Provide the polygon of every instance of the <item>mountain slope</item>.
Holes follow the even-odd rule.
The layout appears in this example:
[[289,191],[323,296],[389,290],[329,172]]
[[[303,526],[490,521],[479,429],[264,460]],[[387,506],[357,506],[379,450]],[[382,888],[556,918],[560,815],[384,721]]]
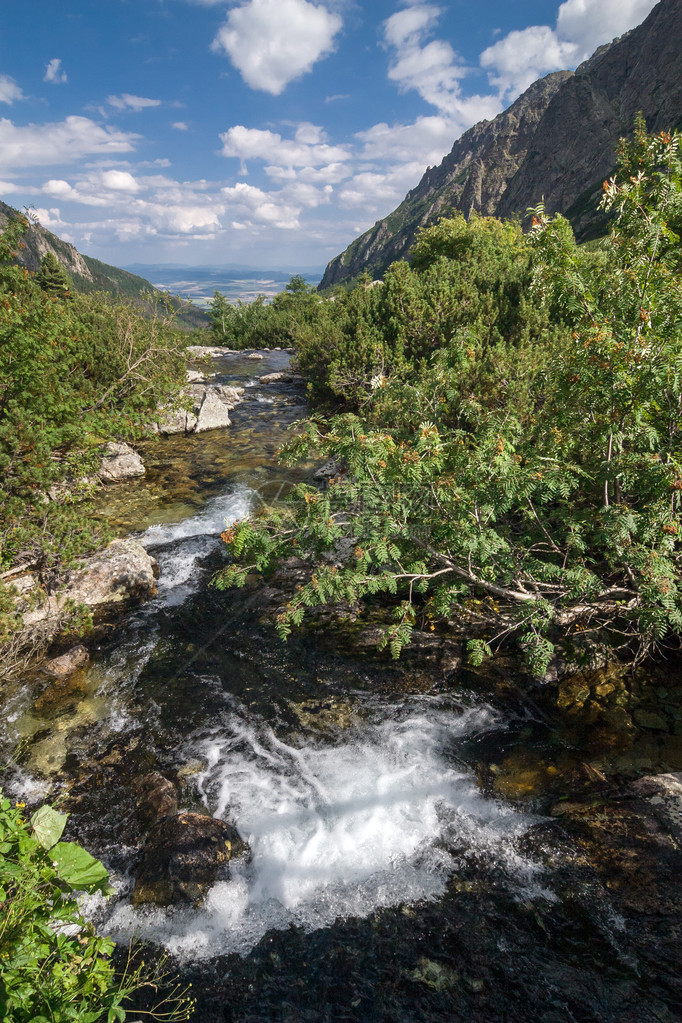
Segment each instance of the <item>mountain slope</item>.
[[[41,260],[48,252],[52,252],[62,264],[70,277],[75,290],[84,293],[103,291],[116,297],[132,299],[139,307],[143,315],[151,310],[157,297],[166,300],[167,296],[154,287],[148,280],[80,253],[73,245],[61,239],[37,223],[30,223],[23,237],[24,245],[18,256],[18,262],[34,273],[39,268]],[[181,300],[171,299],[180,329],[193,329],[207,325],[208,319],[202,311]],[[9,218],[16,215],[17,211],[0,200],[0,232]]]
[[395,211],[357,239],[328,265],[319,290],[351,279],[365,271],[379,277],[394,260],[405,257],[419,229],[435,222],[444,214],[458,209],[468,217],[472,211],[504,217],[521,214],[544,197],[548,212],[562,212],[570,218],[579,238],[588,238],[604,230],[593,214],[601,183],[613,171],[618,140],[632,131],[635,113],[643,111],[650,132],[679,126],[682,122],[682,0],[662,0],[639,27],[600,49],[574,72],[557,72],[535,82],[512,106],[491,121],[482,121],[464,133],[438,167],[427,170],[418,186],[410,192]]

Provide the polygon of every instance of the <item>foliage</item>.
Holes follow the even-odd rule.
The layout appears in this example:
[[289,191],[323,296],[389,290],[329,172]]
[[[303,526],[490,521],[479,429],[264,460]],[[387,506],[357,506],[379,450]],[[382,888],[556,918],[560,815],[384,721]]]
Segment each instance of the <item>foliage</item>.
[[[68,817],[44,805],[27,822],[22,815],[22,803],[13,806],[0,792],[0,901],[3,911],[0,920],[0,1012],[5,1023],[86,1023],[126,1021],[125,1004],[138,989],[147,986],[157,987],[160,973],[130,966],[122,976],[117,976],[111,960],[113,942],[96,934],[92,925],[84,920],[78,902],[78,892],[109,894],[107,869],[77,843],[60,841]],[[185,991],[174,988],[169,997],[157,1005],[150,1015],[153,1019],[188,1020],[193,1007]]]
[[589,635],[606,630],[615,646],[635,643],[640,652],[682,625],[680,526],[682,361],[682,293],[679,232],[682,188],[679,134],[648,137],[640,124],[633,140],[622,148],[620,174],[604,185],[602,207],[616,215],[608,246],[585,252],[576,246],[569,223],[537,208],[531,235],[524,238],[517,226],[481,218],[446,220],[420,235],[410,265],[394,263],[380,286],[362,284],[346,297],[324,305],[318,324],[304,337],[298,360],[315,400],[335,400],[337,415],[312,421],[285,454],[292,460],[315,453],[336,459],[340,471],[324,492],[304,485],[294,489],[288,506],[256,520],[239,523],[224,536],[237,559],[219,578],[221,586],[239,582],[250,568],[266,571],[273,562],[295,553],[309,561],[310,578],[281,610],[277,625],[285,637],[311,607],[345,601],[360,607],[374,593],[388,594],[396,615],[384,638],[396,656],[415,625],[457,620],[475,640],[470,652],[476,660],[509,635],[519,639],[534,673],[543,674],[558,630]]
[[[316,321],[298,334],[297,357],[300,370],[309,380],[313,401],[364,411],[375,419],[383,415],[375,410],[375,381],[409,382],[428,373],[438,352],[459,361],[459,387],[487,394],[494,379],[505,379],[504,356],[549,328],[546,312],[530,301],[531,254],[518,224],[473,215],[469,223],[459,214],[421,233],[412,251],[410,264],[398,261],[389,268],[382,283],[363,280],[354,290],[336,295],[334,301],[325,303]],[[465,368],[460,357],[467,352]]]
[[307,285],[302,275],[295,275],[290,280],[283,293],[277,294],[269,304],[266,296],[261,294],[251,302],[238,301],[235,305],[217,290],[207,311],[212,323],[211,331],[213,343],[237,349],[288,347],[294,344],[301,326],[314,321],[320,302],[318,295]]

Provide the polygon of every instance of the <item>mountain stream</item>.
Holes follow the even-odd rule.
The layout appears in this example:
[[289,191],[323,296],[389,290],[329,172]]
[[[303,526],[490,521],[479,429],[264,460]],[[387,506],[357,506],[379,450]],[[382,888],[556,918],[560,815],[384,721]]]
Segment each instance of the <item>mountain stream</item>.
[[[354,645],[324,623],[281,644],[259,609],[256,588],[223,595],[207,585],[221,558],[219,534],[227,524],[277,498],[311,470],[282,471],[274,454],[306,407],[296,384],[259,385],[257,376],[287,367],[286,352],[270,352],[258,363],[234,354],[214,362],[219,381],[247,387],[229,430],[164,439],[145,445],[146,478],[107,488],[99,508],[122,532],[137,535],[160,564],[158,596],[98,629],[98,645],[89,666],[58,687],[35,671],[3,691],[4,734],[5,787],[29,803],[58,799],[71,813],[68,835],[81,841],[110,868],[116,897],[90,900],[88,911],[123,946],[134,936],[169,950],[172,966],[196,987],[198,1021],[366,1021],[673,1022],[679,1009],[679,904],[672,895],[680,862],[666,831],[637,804],[622,777],[676,768],[673,737],[636,754],[616,744],[596,768],[594,753],[532,701],[504,666],[491,676],[449,668],[427,653],[398,663]],[[251,857],[232,866],[229,878],[214,884],[200,908],[134,909],[130,896],[142,839],[133,782],[137,774],[158,769],[179,787],[181,807],[231,821],[250,846]]]

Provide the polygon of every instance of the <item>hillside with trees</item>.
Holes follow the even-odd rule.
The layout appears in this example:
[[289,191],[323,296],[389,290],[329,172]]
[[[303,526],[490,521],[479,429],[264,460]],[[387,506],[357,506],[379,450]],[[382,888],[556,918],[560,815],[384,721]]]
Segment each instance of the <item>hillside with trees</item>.
[[0,640],[8,643],[22,619],[15,609],[12,581],[16,569],[29,566],[46,580],[107,540],[106,529],[92,519],[89,500],[94,490],[102,446],[111,439],[131,440],[147,434],[160,408],[177,396],[185,379],[187,334],[177,331],[172,318],[160,309],[153,318],[141,318],[138,307],[104,294],[77,294],[62,264],[51,251],[45,254],[35,275],[16,261],[29,225],[19,213],[7,221],[0,242],[0,572]]

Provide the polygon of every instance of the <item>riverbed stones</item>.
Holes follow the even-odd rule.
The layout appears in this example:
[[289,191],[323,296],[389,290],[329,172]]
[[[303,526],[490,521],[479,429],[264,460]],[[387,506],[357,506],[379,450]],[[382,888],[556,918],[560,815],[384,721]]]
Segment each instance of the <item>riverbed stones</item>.
[[245,358],[252,361],[260,361],[264,359],[263,355],[257,352],[253,352],[248,354]]
[[144,464],[139,454],[125,442],[118,442],[112,441],[105,445],[102,454],[99,470],[99,476],[102,481],[108,483],[143,476],[146,472]]
[[135,881],[132,899],[134,905],[152,904],[166,906],[178,903],[199,904],[213,883],[228,878],[230,859],[246,854],[247,848],[234,827],[218,819],[190,812],[184,812],[160,819],[151,829],[143,850]]
[[216,358],[220,358],[226,355],[234,353],[234,350],[224,346],[201,346],[196,345],[192,346],[188,346],[186,350],[188,356],[193,359]]

